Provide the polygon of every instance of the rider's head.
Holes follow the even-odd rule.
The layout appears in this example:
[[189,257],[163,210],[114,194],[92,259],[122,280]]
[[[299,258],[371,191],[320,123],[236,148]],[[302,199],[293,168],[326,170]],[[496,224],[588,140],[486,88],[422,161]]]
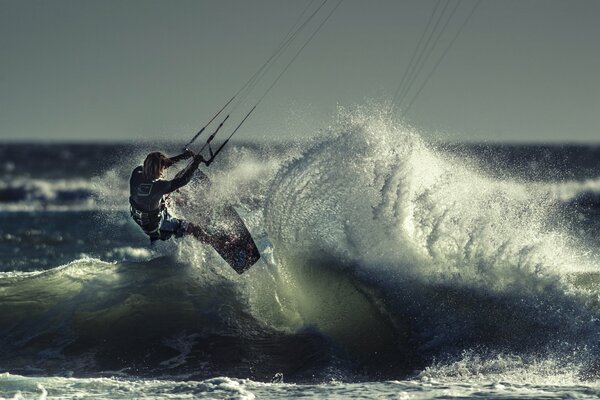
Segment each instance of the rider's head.
[[145,178],[149,180],[159,179],[163,173],[164,169],[167,168],[173,164],[173,162],[161,152],[151,152],[146,158],[143,165],[143,170]]

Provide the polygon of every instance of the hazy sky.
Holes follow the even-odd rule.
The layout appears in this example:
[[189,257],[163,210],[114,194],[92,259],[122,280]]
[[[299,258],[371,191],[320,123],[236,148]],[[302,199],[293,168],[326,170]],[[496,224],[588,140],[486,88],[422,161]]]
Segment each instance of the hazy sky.
[[[255,72],[272,53],[310,0],[39,0],[0,0],[0,140],[132,140],[165,138],[186,141]],[[600,142],[600,0],[483,0],[405,117],[426,136],[456,140],[483,141]],[[389,100],[395,92],[437,0],[345,0],[277,84],[237,136],[242,139],[308,136],[331,125],[338,106],[348,107]],[[463,0],[439,43],[439,48],[421,74],[425,77],[476,1]],[[338,0],[332,0],[325,6],[331,8]]]

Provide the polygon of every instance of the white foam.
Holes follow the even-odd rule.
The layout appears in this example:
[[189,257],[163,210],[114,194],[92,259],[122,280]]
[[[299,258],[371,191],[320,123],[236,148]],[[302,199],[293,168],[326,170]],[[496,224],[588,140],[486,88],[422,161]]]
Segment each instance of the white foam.
[[435,381],[440,382],[509,382],[513,385],[517,384],[540,385],[575,385],[580,384],[582,380],[579,374],[581,365],[565,365],[564,360],[549,358],[532,358],[528,359],[514,354],[499,354],[490,358],[485,358],[472,351],[465,351],[460,360],[447,363],[439,363],[426,367],[417,377],[423,382]]
[[155,252],[151,249],[146,247],[136,247],[126,246],[122,247],[114,248],[108,252],[107,252],[106,256],[112,259],[118,259],[122,261],[134,261],[132,260],[140,261],[147,260],[154,256]]
[[[549,226],[548,221],[553,216],[556,197],[526,183],[500,181],[481,175],[462,164],[461,160],[436,153],[414,132],[392,122],[384,115],[355,112],[346,115],[338,133],[331,133],[331,138],[314,147],[299,160],[282,170],[274,181],[268,204],[267,226],[269,234],[280,250],[293,252],[299,248],[325,251],[372,265],[383,264],[395,260],[407,267],[412,263],[419,273],[470,274],[472,279],[479,279],[489,274],[488,284],[505,284],[504,279],[517,279],[513,273],[516,269],[550,273],[573,271],[591,263],[559,226]],[[575,189],[560,198],[567,199],[576,191],[598,188],[598,181],[582,185],[573,185]],[[416,265],[410,259],[410,254],[421,259]],[[549,187],[557,193],[561,190]]]

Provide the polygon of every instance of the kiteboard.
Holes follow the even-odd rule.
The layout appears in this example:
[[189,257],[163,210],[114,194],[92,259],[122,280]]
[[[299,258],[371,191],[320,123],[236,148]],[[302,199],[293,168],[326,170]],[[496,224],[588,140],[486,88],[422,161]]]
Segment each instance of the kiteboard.
[[210,239],[210,244],[229,265],[238,273],[242,274],[259,260],[261,256],[257,247],[248,229],[240,216],[233,206],[229,205],[215,213],[222,223],[220,229],[215,232],[211,232]]
[[[248,229],[239,214],[232,205],[228,205],[217,207],[211,207],[210,217],[206,222],[216,221],[216,227],[208,228],[199,224],[203,231],[207,236],[206,242],[210,244],[214,249],[238,274],[242,274],[258,261],[261,256],[259,251]],[[208,176],[201,171],[197,169],[195,177],[208,192],[210,183]],[[189,166],[176,174],[179,175],[185,172]]]

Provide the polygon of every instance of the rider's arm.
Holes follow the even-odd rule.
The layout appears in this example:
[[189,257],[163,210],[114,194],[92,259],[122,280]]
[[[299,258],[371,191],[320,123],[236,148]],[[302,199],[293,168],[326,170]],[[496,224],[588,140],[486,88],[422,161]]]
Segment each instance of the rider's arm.
[[192,163],[182,175],[173,179],[173,180],[168,181],[170,186],[168,191],[166,193],[176,190],[185,185],[190,181],[201,162],[205,161],[200,154],[194,156],[194,159]]
[[176,156],[170,157],[171,162],[174,163],[178,162],[182,160],[190,158],[194,156],[194,154],[191,150],[187,150],[187,148],[183,153]]

